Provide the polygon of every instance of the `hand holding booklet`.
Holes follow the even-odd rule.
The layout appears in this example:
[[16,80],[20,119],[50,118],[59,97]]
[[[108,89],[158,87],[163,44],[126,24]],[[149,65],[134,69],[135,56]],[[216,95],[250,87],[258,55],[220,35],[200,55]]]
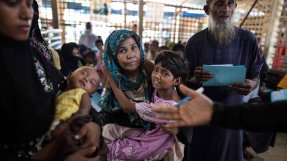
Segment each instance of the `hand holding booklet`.
[[231,84],[236,83],[240,84],[244,83],[246,75],[246,67],[243,65],[234,66],[230,64],[223,64],[221,65],[203,65],[203,70],[210,72],[213,74],[213,78],[207,81],[203,82],[203,86],[227,86]]

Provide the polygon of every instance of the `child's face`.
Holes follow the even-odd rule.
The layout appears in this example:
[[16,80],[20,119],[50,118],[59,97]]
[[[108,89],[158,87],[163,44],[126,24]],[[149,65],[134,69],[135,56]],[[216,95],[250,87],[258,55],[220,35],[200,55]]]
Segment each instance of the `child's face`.
[[81,57],[79,51],[79,49],[77,48],[73,48],[72,55],[77,57]]
[[100,50],[103,49],[103,43],[96,43],[96,47]]
[[139,69],[140,63],[140,50],[136,42],[133,38],[127,38],[126,40],[121,43],[117,51],[117,60],[120,66],[124,69],[126,73],[131,73],[129,74],[137,73]]
[[168,89],[173,88],[176,84],[177,80],[175,79],[173,75],[170,71],[171,70],[165,69],[167,68],[162,67],[161,63],[157,63],[159,64],[156,64],[153,70],[151,77],[152,80],[152,84],[155,89]]
[[69,82],[68,87],[71,89],[77,88],[81,88],[87,91],[87,93],[91,95],[93,93],[98,89],[100,82],[100,78],[96,70],[90,67],[81,67],[74,71],[68,78]]

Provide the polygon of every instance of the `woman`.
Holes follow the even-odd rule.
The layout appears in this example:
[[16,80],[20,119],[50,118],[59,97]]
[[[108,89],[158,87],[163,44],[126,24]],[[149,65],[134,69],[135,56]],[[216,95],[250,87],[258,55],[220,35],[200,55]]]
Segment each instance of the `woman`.
[[[0,161],[7,161],[30,160],[33,153],[35,145],[40,137],[48,130],[52,121],[54,114],[55,97],[58,89],[58,84],[63,80],[63,76],[51,64],[42,53],[32,47],[28,39],[31,26],[31,21],[33,17],[33,9],[32,5],[37,2],[31,0],[1,0],[0,5],[0,71],[3,76],[0,82],[0,86],[3,91],[1,94],[0,103],[1,110],[0,115],[0,124],[3,129],[0,135]],[[77,160],[89,160],[86,156],[93,153],[99,145],[99,134],[100,129],[98,125],[88,121],[80,130],[76,138],[81,138],[85,136],[87,140],[83,146],[84,150],[75,152],[66,158],[66,161]]]
[[[112,78],[118,86],[132,102],[142,102],[151,103],[152,87],[150,77],[150,69],[146,70],[143,66],[150,66],[145,64],[144,55],[143,49],[142,49],[139,36],[134,32],[127,30],[115,30],[110,34],[106,40],[104,49],[103,60],[107,70],[111,73]],[[104,136],[105,138],[112,137],[114,131],[118,133],[129,133],[126,135],[130,135],[131,128],[139,128],[147,130],[154,128],[155,124],[144,120],[134,111],[130,110],[124,110],[116,98],[114,93],[111,88],[107,88],[107,91],[99,102],[99,105],[104,109],[99,113],[93,113],[94,119],[99,121],[104,125],[110,123],[117,123],[112,125],[105,126],[103,131],[106,135]],[[119,150],[117,155],[110,153],[108,156],[108,160],[112,158],[119,157],[123,160],[135,160],[129,155],[123,154],[125,150],[121,148],[111,148],[111,152]],[[173,92],[173,96],[177,101],[178,99],[175,89]],[[119,140],[113,140],[113,146],[120,142],[120,138]],[[127,144],[126,148],[136,148]],[[149,65],[153,67],[153,63]]]
[[66,76],[78,68],[84,65],[85,64],[79,52],[79,48],[77,44],[73,42],[69,42],[71,43],[64,43],[61,49],[61,56],[62,60],[61,61],[61,65],[62,67],[61,72]]

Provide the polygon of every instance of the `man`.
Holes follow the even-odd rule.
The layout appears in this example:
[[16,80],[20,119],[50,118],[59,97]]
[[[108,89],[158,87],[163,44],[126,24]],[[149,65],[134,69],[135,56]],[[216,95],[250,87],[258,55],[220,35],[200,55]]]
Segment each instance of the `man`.
[[95,49],[95,41],[99,38],[94,34],[92,32],[92,26],[91,22],[87,22],[86,25],[86,30],[84,34],[82,35],[81,36],[79,41],[79,45],[84,45],[89,49],[93,50],[94,47]]
[[[248,31],[235,27],[231,20],[237,5],[235,0],[207,0],[204,10],[209,17],[209,21],[208,28],[195,34],[194,36],[189,39],[186,48],[186,56],[189,62],[193,86],[201,86],[202,82],[213,78],[212,74],[202,69],[202,64],[222,64],[245,65],[247,70],[245,83],[241,84],[234,84],[224,87],[205,87],[205,94],[213,100],[219,102],[229,104],[241,104],[243,101],[243,96],[246,95],[258,85],[258,75],[260,71],[262,60],[260,56],[260,52],[255,35]],[[242,132],[238,130],[228,130],[214,127],[204,126],[199,127],[195,127],[191,144],[188,146],[191,148],[188,152],[190,157],[188,160],[197,161],[243,161],[242,148]]]
[[154,62],[156,55],[156,53],[159,47],[159,42],[157,40],[153,40],[150,45],[148,55],[147,53],[147,58],[153,62]]
[[144,52],[145,56],[147,56],[149,52],[150,48],[150,43],[149,42],[145,42],[144,45]]

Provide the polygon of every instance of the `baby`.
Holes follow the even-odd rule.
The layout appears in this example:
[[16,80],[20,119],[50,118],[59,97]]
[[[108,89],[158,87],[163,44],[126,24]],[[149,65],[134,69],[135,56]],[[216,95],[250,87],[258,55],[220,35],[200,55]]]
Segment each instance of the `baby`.
[[80,127],[84,125],[87,122],[91,121],[89,114],[92,106],[90,96],[98,89],[100,82],[100,78],[95,68],[84,66],[77,69],[69,75],[67,77],[67,86],[66,90],[59,94],[56,101],[56,111],[53,123],[48,133],[45,138],[42,138],[41,144],[37,147],[41,150],[32,158],[38,160],[50,158],[56,160],[60,160],[66,156],[67,154],[71,153],[81,147],[83,140],[78,140],[74,138],[75,134],[79,131]]

